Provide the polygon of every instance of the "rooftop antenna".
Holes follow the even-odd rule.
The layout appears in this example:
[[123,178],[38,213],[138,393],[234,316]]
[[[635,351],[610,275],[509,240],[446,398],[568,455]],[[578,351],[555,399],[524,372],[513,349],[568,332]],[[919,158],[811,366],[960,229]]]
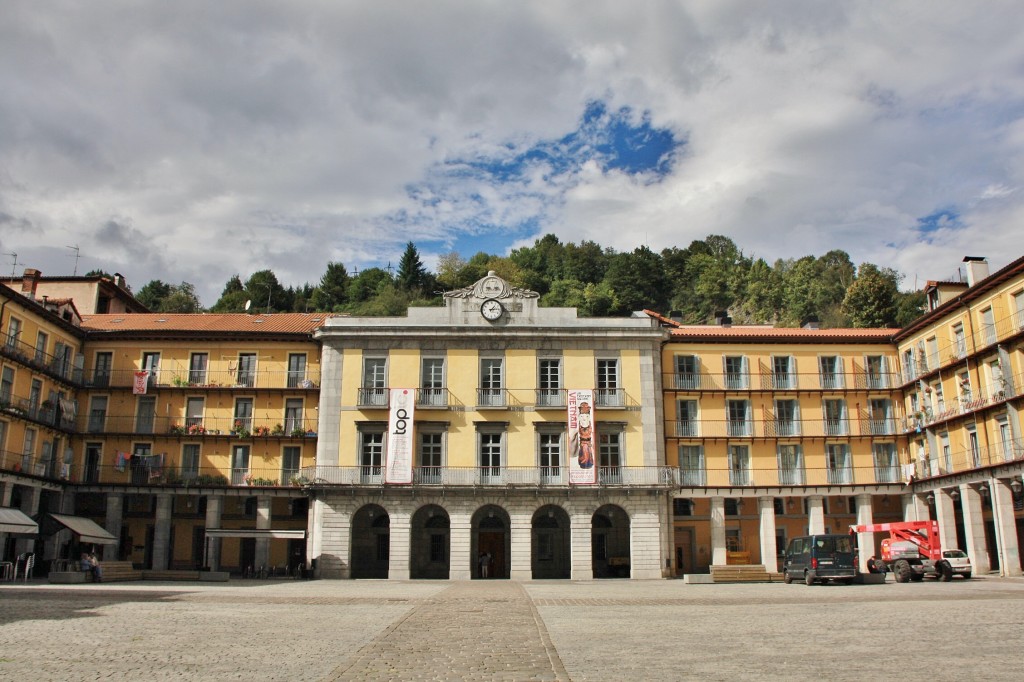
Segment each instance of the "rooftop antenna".
[[17,260],[17,252],[12,252],[10,253],[4,253],[3,255],[9,256],[13,257],[12,270],[11,278],[13,279],[15,276],[17,265],[18,265]]
[[387,267],[386,268],[386,269],[390,277],[392,274],[392,272],[393,268],[389,260]]
[[67,246],[65,247],[74,251],[75,263],[73,274],[73,276],[77,276],[77,267],[80,256],[80,250],[77,244],[73,246]]

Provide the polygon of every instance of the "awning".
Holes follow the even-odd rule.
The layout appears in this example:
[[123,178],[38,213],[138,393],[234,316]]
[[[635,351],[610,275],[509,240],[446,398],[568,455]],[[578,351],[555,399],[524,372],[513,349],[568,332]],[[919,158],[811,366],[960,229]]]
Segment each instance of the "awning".
[[80,542],[93,544],[116,545],[120,541],[103,528],[91,520],[81,517],[51,514],[52,518],[79,536]]
[[38,524],[20,510],[12,508],[0,507],[0,532],[16,534],[38,534]]
[[300,529],[294,530],[286,529],[206,529],[206,538],[269,538],[302,539],[306,538],[306,529]]

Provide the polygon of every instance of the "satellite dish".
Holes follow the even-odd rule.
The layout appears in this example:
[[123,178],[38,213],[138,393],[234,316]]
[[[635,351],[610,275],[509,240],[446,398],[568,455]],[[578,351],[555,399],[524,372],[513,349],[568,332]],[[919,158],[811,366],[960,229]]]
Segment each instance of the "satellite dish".
[[250,309],[251,305],[251,299],[245,302],[244,308],[247,312]]

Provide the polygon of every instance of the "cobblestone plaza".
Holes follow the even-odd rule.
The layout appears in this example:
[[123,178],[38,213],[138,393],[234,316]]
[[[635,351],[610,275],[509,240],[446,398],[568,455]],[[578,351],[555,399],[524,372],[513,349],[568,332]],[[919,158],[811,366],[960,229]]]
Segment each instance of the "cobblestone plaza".
[[1024,638],[1024,580],[989,577],[969,581],[814,587],[781,584],[691,585],[678,581],[235,581],[222,585],[157,583],[55,587],[41,582],[0,586],[0,679],[67,680],[121,679],[286,680],[501,680],[840,679],[891,678],[896,671],[936,680],[1020,679]]

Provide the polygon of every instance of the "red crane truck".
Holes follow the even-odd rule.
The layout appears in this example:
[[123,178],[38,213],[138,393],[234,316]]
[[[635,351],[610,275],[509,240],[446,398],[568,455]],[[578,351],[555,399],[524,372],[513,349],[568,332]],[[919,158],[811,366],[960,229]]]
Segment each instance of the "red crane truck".
[[953,567],[943,558],[937,520],[911,521],[850,526],[851,533],[880,532],[889,532],[889,537],[882,540],[881,547],[881,559],[893,573],[897,582],[920,581],[927,575],[936,577],[942,581],[951,581],[953,574]]

